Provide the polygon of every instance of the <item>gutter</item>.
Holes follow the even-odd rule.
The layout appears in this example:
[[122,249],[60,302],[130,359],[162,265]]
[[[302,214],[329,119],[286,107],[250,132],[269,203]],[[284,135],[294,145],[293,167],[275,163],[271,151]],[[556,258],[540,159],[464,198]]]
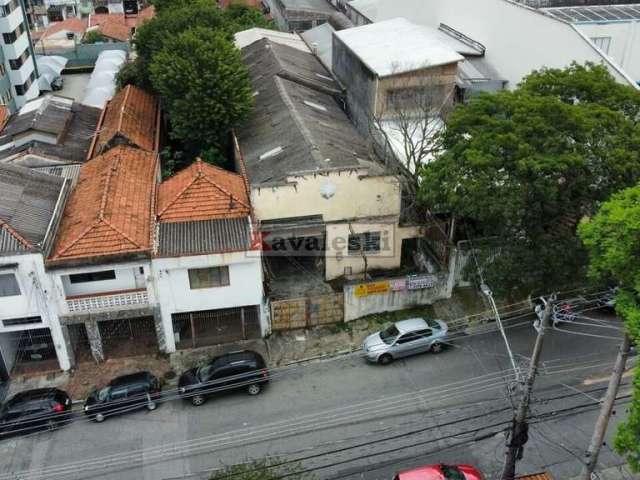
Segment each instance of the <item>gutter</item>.
[[61,221],[63,214],[66,201],[70,195],[72,190],[71,179],[65,178],[52,215],[48,226],[45,235],[42,245],[42,249],[44,257],[47,258],[49,254],[49,250],[53,241],[50,237],[53,233],[54,227],[56,230]]

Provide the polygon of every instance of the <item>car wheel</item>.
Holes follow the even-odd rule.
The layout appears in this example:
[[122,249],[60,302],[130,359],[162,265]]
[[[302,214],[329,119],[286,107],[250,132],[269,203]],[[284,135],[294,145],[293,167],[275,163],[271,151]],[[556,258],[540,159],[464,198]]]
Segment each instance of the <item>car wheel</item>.
[[382,365],[387,365],[393,362],[393,357],[389,354],[384,354],[379,357],[378,362]]
[[156,402],[152,401],[150,401],[149,403],[148,401],[147,408],[150,412],[151,411],[155,410],[157,407],[157,406]]
[[204,404],[205,403],[205,399],[204,396],[200,395],[196,395],[191,398],[191,403],[195,406],[200,406]]
[[443,348],[443,344],[439,342],[434,342],[431,346],[430,351],[433,353],[438,353],[442,352]]
[[102,423],[105,419],[104,415],[101,413],[97,413],[94,418],[95,422],[100,423]]
[[247,391],[249,395],[258,395],[261,391],[261,386],[258,384],[252,384],[247,387]]

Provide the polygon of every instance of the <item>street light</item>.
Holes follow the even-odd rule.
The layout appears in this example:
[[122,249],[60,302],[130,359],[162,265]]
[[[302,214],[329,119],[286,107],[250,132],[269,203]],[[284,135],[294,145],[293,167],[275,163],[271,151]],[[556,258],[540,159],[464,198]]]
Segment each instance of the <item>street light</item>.
[[498,310],[491,291],[487,284],[483,282],[480,286],[482,292],[489,300],[492,308],[495,314],[497,324],[503,337],[510,360],[516,377],[516,381],[520,382],[520,375],[519,370],[517,366],[506,335]]

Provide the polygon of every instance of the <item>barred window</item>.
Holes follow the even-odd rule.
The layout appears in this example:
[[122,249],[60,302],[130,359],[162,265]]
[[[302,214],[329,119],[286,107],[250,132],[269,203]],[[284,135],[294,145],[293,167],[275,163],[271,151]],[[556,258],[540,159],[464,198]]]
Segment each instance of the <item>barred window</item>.
[[14,274],[10,273],[11,274],[0,274],[0,297],[17,296],[21,295],[20,289]]
[[229,270],[228,266],[220,266],[222,267],[217,267],[194,269],[189,269],[188,271],[190,287],[192,289],[200,289],[227,286],[230,284],[229,279]]

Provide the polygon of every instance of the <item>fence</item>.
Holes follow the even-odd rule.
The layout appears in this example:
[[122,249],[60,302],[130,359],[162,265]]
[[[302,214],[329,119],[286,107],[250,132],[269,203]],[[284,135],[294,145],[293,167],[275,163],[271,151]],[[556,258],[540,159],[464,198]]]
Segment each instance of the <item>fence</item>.
[[112,50],[120,50],[128,52],[130,47],[128,43],[124,42],[101,43],[91,44],[78,44],[74,46],[65,46],[53,44],[46,44],[41,41],[36,44],[34,48],[37,55],[53,55],[65,57],[69,60],[66,68],[79,67],[90,67],[95,65],[97,58],[103,51]]
[[308,328],[321,325],[325,325],[338,323],[344,321],[344,297],[342,293],[336,293],[310,297],[306,297],[294,299],[271,301],[271,328],[275,331]]
[[344,301],[345,321],[350,321],[368,315],[376,313],[401,310],[421,305],[431,304],[438,300],[450,298],[452,291],[452,286],[449,280],[449,271],[436,274],[414,275],[381,279],[374,281],[350,284],[344,286]]

